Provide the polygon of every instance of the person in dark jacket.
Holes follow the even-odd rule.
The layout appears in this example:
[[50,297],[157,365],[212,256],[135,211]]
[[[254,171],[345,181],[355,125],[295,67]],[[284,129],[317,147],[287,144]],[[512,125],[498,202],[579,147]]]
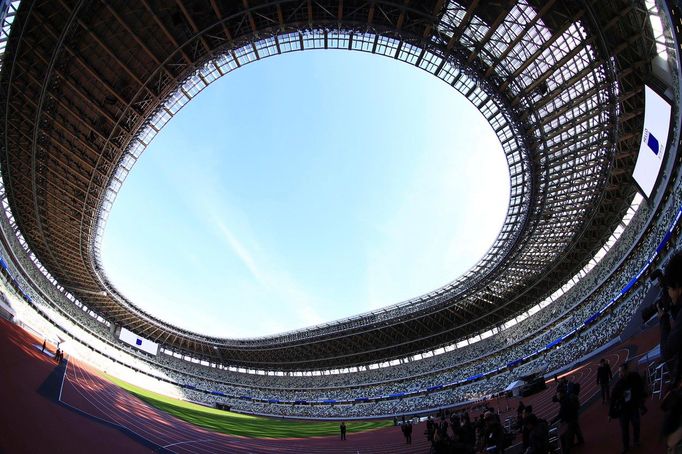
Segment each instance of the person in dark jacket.
[[576,427],[578,419],[579,405],[577,398],[573,395],[567,393],[563,387],[558,387],[557,394],[552,400],[559,403],[559,412],[555,420],[559,422],[559,434],[562,454],[566,454],[570,452],[576,432]]
[[545,420],[537,418],[535,414],[530,413],[524,421],[525,427],[529,428],[528,438],[528,442],[523,451],[524,454],[548,454],[550,449],[549,434],[549,428],[547,423]]
[[471,421],[468,413],[464,413],[462,417],[460,431],[460,441],[464,444],[472,449],[475,446],[476,438],[475,428]]
[[406,441],[406,444],[411,444],[412,440],[412,434],[413,428],[412,424],[410,420],[402,423],[401,429]]
[[428,442],[433,443],[436,430],[436,425],[431,416],[429,416],[426,422],[426,430],[425,434],[427,435],[427,440]]
[[490,411],[486,411],[484,415],[483,440],[483,447],[488,452],[498,454],[504,452],[505,437],[504,430],[498,418],[495,414]]
[[523,419],[523,413],[525,409],[525,404],[521,401],[519,401],[519,404],[517,408],[517,424],[520,429]]
[[601,394],[602,400],[602,404],[606,404],[609,400],[610,396],[610,383],[612,379],[612,372],[610,366],[606,360],[603,357],[600,361],[600,365],[597,371],[597,383],[600,387]]
[[442,439],[448,439],[449,437],[448,432],[448,428],[449,426],[447,421],[445,417],[441,417],[440,421],[437,426],[436,429]]
[[629,451],[630,443],[629,429],[631,425],[633,429],[633,443],[638,446],[640,439],[640,414],[645,411],[644,403],[647,395],[644,381],[640,374],[635,370],[631,368],[629,364],[626,362],[621,365],[621,377],[615,385],[612,391],[612,402],[610,410],[610,417],[617,417],[620,423],[623,448],[623,452]]
[[531,428],[528,423],[529,418],[534,415],[532,406],[530,405],[524,408],[520,418],[519,425],[522,436],[522,447],[524,451],[529,445],[529,440],[530,436]]

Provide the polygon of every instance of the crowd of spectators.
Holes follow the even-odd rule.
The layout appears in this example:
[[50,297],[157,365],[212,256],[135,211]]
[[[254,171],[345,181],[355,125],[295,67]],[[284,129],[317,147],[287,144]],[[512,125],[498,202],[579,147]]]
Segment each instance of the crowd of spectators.
[[[335,389],[283,390],[264,390],[252,388],[240,388],[205,379],[192,380],[191,385],[199,389],[187,389],[183,391],[189,399],[212,405],[218,403],[230,405],[235,410],[252,413],[273,414],[287,416],[322,417],[333,417],[400,414],[431,411],[461,402],[481,399],[496,393],[516,379],[538,369],[550,371],[576,360],[617,335],[630,320],[638,301],[633,299],[618,306],[611,316],[583,332],[565,344],[541,354],[534,360],[512,369],[505,368],[505,357],[490,358],[486,361],[477,362],[465,370],[452,369],[446,374],[433,374],[423,377],[421,381],[410,380],[396,381],[362,387],[358,386]],[[481,368],[496,368],[499,365],[502,369],[485,377],[443,390],[402,397],[386,398],[392,394],[407,393],[421,390],[454,379],[464,380],[469,374],[481,372]],[[529,343],[524,347],[531,349],[541,346],[549,337],[545,334],[538,337],[539,341]],[[233,397],[227,397],[206,393],[200,390],[214,390]],[[328,404],[331,399],[348,403]],[[369,398],[367,402],[354,400],[359,398]]]

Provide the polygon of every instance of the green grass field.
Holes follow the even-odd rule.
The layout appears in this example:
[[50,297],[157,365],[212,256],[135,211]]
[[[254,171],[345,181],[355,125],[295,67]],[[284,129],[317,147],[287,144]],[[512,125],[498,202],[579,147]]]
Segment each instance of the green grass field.
[[[105,375],[109,380],[152,406],[190,423],[212,430],[234,435],[256,438],[300,438],[322,436],[339,436],[339,422],[296,421],[247,415],[219,410],[168,397],[138,387],[111,376]],[[392,421],[384,420],[377,421],[345,421],[349,432],[358,432],[392,426]]]

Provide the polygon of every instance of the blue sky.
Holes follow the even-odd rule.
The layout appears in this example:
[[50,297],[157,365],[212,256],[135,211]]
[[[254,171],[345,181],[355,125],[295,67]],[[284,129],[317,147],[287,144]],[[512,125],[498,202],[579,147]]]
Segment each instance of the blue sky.
[[258,337],[326,322],[407,300],[448,283],[470,268],[492,244],[506,215],[509,193],[508,171],[501,148],[489,125],[469,102],[443,82],[418,69],[387,58],[349,51],[310,51],[273,57],[246,66],[213,83],[177,114],[155,138],[127,178],[112,209],[101,246],[105,271],[119,290],[141,308],[182,327],[221,337]]

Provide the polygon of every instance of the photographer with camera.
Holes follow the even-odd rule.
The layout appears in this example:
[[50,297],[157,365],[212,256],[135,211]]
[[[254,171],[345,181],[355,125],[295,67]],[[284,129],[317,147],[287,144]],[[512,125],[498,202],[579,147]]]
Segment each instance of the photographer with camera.
[[666,291],[663,296],[657,304],[658,315],[660,322],[660,343],[661,355],[667,363],[671,374],[672,384],[661,405],[662,410],[664,411],[663,432],[669,452],[679,452],[682,441],[682,388],[681,384],[682,372],[682,315],[679,310],[682,305],[682,252],[677,252],[670,260],[665,268],[662,283]]

